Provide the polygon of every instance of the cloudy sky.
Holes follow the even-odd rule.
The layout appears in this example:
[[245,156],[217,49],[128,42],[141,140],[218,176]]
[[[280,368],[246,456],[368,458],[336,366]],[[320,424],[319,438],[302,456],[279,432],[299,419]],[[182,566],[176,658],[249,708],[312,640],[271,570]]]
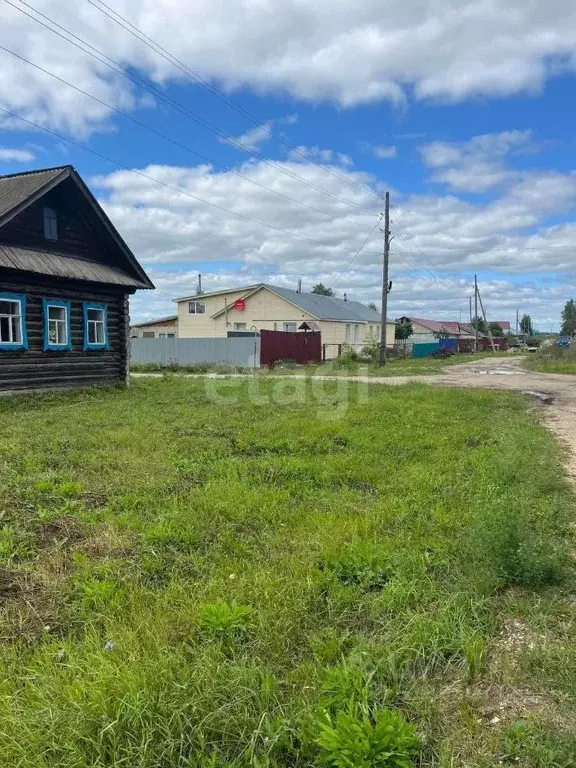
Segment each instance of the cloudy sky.
[[0,0],[0,173],[72,163],[83,175],[158,287],[154,293],[141,292],[133,301],[132,314],[137,321],[173,312],[172,298],[194,290],[198,271],[207,290],[264,280],[292,288],[301,277],[305,289],[320,281],[360,301],[379,300],[382,236],[378,226],[384,190],[392,192],[391,314],[466,319],[474,272],[478,275],[489,318],[515,321],[516,310],[531,313],[540,329],[557,328],[561,304],[575,294],[576,176],[573,96],[576,71],[576,4],[571,0],[404,0],[193,0]]

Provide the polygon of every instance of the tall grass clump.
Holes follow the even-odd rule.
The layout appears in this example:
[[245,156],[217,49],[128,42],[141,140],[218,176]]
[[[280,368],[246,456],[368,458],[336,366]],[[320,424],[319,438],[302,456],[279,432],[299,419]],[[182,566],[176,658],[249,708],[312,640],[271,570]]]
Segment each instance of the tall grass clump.
[[526,369],[548,373],[571,374],[576,374],[576,343],[573,341],[569,347],[562,347],[552,344],[541,345],[536,352],[532,353],[525,358],[523,365]]

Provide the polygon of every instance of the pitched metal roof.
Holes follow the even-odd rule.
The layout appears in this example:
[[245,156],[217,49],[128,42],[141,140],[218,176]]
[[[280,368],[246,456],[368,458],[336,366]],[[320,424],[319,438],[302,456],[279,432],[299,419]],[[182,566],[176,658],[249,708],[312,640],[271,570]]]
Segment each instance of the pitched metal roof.
[[152,319],[144,322],[138,323],[134,323],[131,327],[135,328],[144,327],[161,323],[177,321],[178,319],[178,315],[170,315],[172,316],[167,316],[159,318]]
[[50,252],[39,251],[0,243],[0,267],[63,278],[137,288],[148,288],[147,284],[129,275],[118,267],[101,263]]
[[264,283],[264,286],[297,306],[305,312],[314,316],[321,320],[337,320],[351,322],[359,322],[380,323],[380,313],[359,302],[340,299],[334,297],[310,293],[304,293]]
[[[435,333],[447,333],[455,335],[475,335],[475,328],[469,324],[455,321],[433,320],[408,316],[400,319],[407,319],[411,322],[416,323]],[[479,337],[484,336],[480,332]]]
[[56,179],[65,171],[69,170],[71,166],[63,166],[54,168],[0,176],[0,218],[19,206]]

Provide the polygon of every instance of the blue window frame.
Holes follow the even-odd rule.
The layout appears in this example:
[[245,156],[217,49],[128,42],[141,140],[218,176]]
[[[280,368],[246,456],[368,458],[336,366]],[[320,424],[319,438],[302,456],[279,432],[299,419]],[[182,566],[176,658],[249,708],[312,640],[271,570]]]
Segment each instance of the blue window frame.
[[43,305],[44,328],[43,345],[43,351],[71,351],[72,347],[71,338],[70,316],[71,310],[71,303],[67,301],[43,298]]
[[96,349],[109,349],[107,313],[107,308],[106,304],[85,302],[83,306],[84,326],[84,351]]
[[6,351],[27,350],[28,346],[26,323],[26,298],[23,294],[3,293],[0,292],[0,350]]

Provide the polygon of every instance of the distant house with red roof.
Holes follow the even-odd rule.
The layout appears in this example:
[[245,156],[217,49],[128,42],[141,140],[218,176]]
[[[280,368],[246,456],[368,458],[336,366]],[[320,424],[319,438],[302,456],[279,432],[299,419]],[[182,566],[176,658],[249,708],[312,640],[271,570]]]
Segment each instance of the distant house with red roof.
[[[433,341],[438,338],[475,339],[475,330],[471,325],[454,321],[437,320],[433,320],[422,318],[403,316],[396,321],[400,324],[411,323],[413,330],[413,334],[409,339],[414,342],[420,342]],[[479,333],[478,336],[483,338],[483,334]]]

